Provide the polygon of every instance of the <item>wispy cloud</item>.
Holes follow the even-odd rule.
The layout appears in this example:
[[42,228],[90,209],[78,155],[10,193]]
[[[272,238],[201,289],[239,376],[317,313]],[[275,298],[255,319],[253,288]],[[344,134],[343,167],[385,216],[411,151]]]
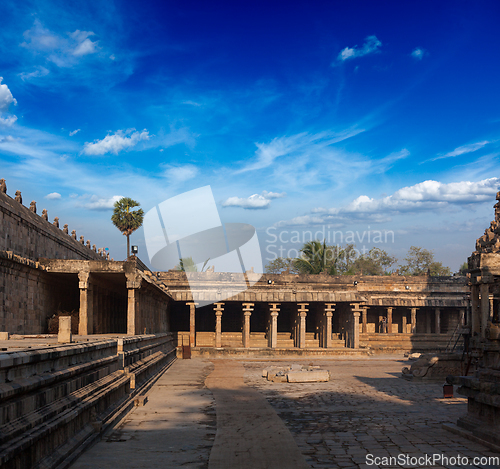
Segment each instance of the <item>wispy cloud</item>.
[[281,193],[277,193],[273,192],[264,191],[260,194],[254,194],[246,198],[232,197],[229,198],[222,203],[222,207],[238,207],[251,210],[268,209],[271,203],[271,200],[287,196],[285,192]]
[[315,134],[303,133],[298,134],[288,137],[281,137],[273,139],[270,143],[256,143],[257,148],[254,159],[241,169],[236,171],[237,174],[245,172],[263,169],[272,165],[275,160],[281,157],[293,155],[305,151],[312,146],[319,147],[317,146],[326,147],[354,136],[364,131],[364,129],[349,129],[338,133],[328,132],[323,132]]
[[198,168],[192,164],[180,165],[163,164],[162,167],[164,171],[163,173],[165,177],[174,183],[177,182],[183,182],[191,179],[197,176],[198,172]]
[[344,207],[340,208],[317,208],[312,210],[313,215],[307,215],[290,220],[278,222],[277,226],[287,226],[296,224],[319,223],[328,223],[334,221],[342,221],[346,222],[361,221],[379,222],[390,221],[390,215],[423,211],[433,211],[437,209],[445,209],[451,206],[475,204],[493,200],[500,186],[500,178],[494,177],[475,182],[465,181],[450,183],[443,183],[438,181],[430,180],[411,186],[401,188],[392,195],[379,199],[371,198],[365,195],[361,195]]
[[76,130],[69,132],[69,136],[73,136],[77,134],[77,133],[81,131],[81,129],[76,129]]
[[20,78],[24,81],[30,81],[30,80],[48,75],[50,73],[48,69],[42,66],[38,66],[34,71],[30,72],[23,72],[19,74]]
[[123,197],[123,196],[116,195],[109,198],[103,198],[96,196],[98,195],[93,195],[88,203],[85,203],[83,206],[89,210],[104,211],[113,209],[115,203]]
[[374,53],[380,52],[380,47],[382,46],[382,42],[374,35],[367,37],[364,42],[363,46],[359,47],[356,44],[353,48],[346,47],[338,54],[337,58],[337,62],[341,63],[342,62]]
[[48,194],[44,197],[49,200],[54,200],[61,199],[61,194],[56,192],[54,192],[49,194]]
[[429,53],[422,48],[415,48],[410,55],[415,59],[418,60],[422,60],[424,56],[428,54]]
[[420,164],[447,158],[450,158],[477,151],[481,149],[485,146],[492,142],[485,140],[478,142],[461,146],[456,148],[452,151],[442,155],[426,160]]
[[[20,45],[26,49],[31,50],[35,53],[44,55],[46,59],[53,63],[59,67],[71,67],[75,65],[81,57],[99,52],[98,41],[92,41],[88,38],[95,35],[92,31],[84,31],[76,30],[71,33],[67,33],[66,36],[60,35],[44,27],[40,20],[36,19],[33,25],[33,27],[23,33],[24,40]],[[40,74],[31,76],[42,76]]]
[[84,145],[83,153],[87,155],[103,155],[107,153],[112,153],[116,155],[121,151],[130,149],[138,144],[139,142],[147,140],[150,138],[149,132],[145,128],[143,131],[139,132],[134,129],[128,129],[127,131],[119,130],[114,134],[108,135],[101,140],[96,140],[93,142],[86,142]]

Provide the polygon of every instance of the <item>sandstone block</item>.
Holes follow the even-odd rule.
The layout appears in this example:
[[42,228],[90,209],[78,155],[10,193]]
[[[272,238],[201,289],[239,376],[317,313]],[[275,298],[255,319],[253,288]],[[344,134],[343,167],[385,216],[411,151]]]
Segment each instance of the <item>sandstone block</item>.
[[330,377],[329,372],[325,370],[320,370],[316,371],[292,371],[288,372],[287,377],[288,382],[292,383],[311,382],[324,382],[329,381]]

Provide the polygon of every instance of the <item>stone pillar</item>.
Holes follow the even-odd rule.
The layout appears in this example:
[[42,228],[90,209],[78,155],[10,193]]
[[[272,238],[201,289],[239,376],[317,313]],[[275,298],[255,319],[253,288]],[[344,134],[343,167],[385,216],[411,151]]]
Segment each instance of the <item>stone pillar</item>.
[[279,310],[280,303],[270,303],[270,323],[268,341],[268,346],[271,348],[277,348],[277,322],[278,316],[280,309]]
[[479,299],[479,285],[471,285],[471,309],[472,335],[480,335],[480,322]]
[[489,320],[492,321],[493,321],[494,313],[494,297],[492,294],[489,299],[490,300],[489,315]]
[[93,333],[93,296],[90,272],[81,272],[78,274],[79,278],[80,299],[79,318],[79,335],[89,335]]
[[196,306],[199,304],[194,302],[190,302],[186,304],[189,305],[190,311],[190,315],[189,317],[190,321],[189,342],[190,347],[195,347],[196,345],[195,319],[195,314]]
[[403,311],[402,314],[402,333],[406,334],[407,332],[407,315],[406,311]]
[[352,333],[352,338],[350,342],[351,348],[359,348],[359,319],[361,312],[360,307],[361,306],[357,303],[353,305],[352,318],[352,328],[351,335]]
[[308,309],[307,310],[308,303],[298,303],[299,308],[298,310],[299,322],[298,326],[299,332],[299,337],[298,344],[299,348],[306,348],[306,320]]
[[425,330],[426,334],[430,334],[431,332],[431,321],[432,323],[431,315],[431,311],[430,309],[426,309],[425,312],[425,322],[426,320],[425,326]]
[[215,303],[214,309],[216,317],[215,341],[215,347],[217,348],[221,348],[222,338],[221,321],[224,303]]
[[250,345],[250,318],[253,310],[254,304],[252,303],[243,303],[243,317],[244,315],[243,328],[242,339],[244,348],[248,348]]
[[130,274],[126,273],[126,284],[128,293],[127,314],[127,335],[137,335],[142,334],[140,320],[140,291],[142,280],[140,274],[134,272]]
[[392,333],[393,315],[393,307],[387,307],[387,331],[388,333]]
[[362,333],[367,333],[367,307],[363,307],[361,311],[362,311]]
[[486,338],[486,329],[488,320],[490,316],[489,289],[489,285],[484,283],[483,282],[480,286],[481,299],[480,304],[480,312],[481,310],[480,316],[481,320],[480,325],[481,333],[481,337]]
[[322,346],[325,348],[332,348],[332,320],[333,314],[335,310],[335,303],[325,303],[324,320],[323,342]]
[[410,309],[411,313],[411,333],[414,334],[416,333],[416,329],[417,323],[416,318],[417,308],[412,308]]
[[441,313],[440,308],[435,308],[435,333],[437,334],[441,334]]

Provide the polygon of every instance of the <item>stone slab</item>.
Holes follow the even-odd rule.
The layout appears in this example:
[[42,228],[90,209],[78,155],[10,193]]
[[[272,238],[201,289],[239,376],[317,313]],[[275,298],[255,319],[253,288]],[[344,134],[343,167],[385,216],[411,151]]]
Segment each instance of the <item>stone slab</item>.
[[326,382],[330,380],[330,376],[328,371],[321,371],[318,370],[314,371],[291,371],[287,373],[287,381],[290,383],[295,383],[318,382]]

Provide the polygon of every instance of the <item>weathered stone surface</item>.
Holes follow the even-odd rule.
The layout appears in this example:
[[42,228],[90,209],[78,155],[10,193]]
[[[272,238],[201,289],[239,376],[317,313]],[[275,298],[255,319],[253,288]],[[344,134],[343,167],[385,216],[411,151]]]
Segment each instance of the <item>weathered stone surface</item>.
[[290,383],[296,383],[319,382],[326,382],[330,380],[330,376],[328,371],[323,371],[318,370],[314,371],[291,371],[287,373],[287,381]]
[[59,319],[58,342],[61,343],[72,343],[71,322],[71,316],[60,316]]

